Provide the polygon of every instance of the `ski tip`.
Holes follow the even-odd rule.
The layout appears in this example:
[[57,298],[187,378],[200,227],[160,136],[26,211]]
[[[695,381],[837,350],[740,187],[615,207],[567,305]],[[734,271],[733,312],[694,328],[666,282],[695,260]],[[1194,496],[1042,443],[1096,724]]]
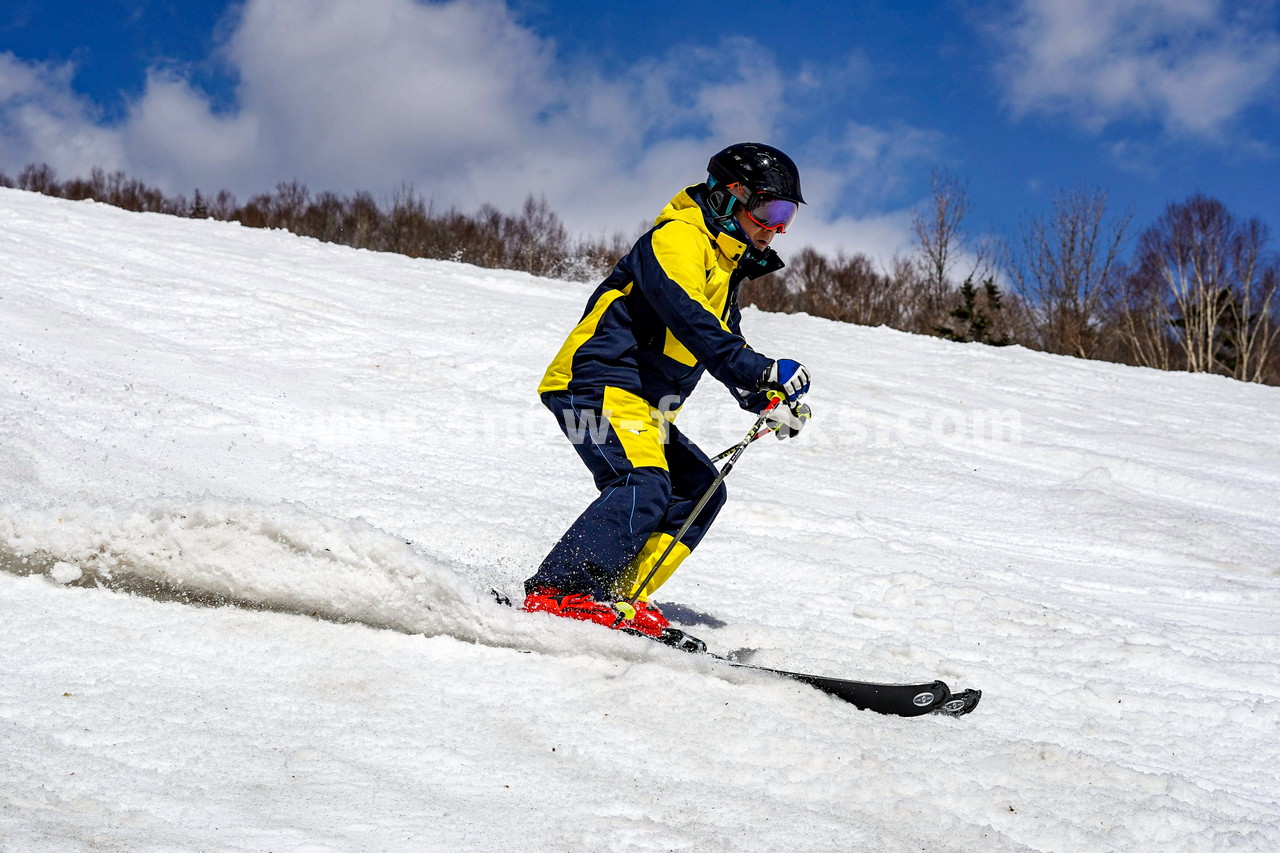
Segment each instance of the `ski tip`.
[[932,713],[955,717],[963,716],[972,712],[978,705],[983,691],[975,689],[966,689],[950,696],[948,700],[940,704]]

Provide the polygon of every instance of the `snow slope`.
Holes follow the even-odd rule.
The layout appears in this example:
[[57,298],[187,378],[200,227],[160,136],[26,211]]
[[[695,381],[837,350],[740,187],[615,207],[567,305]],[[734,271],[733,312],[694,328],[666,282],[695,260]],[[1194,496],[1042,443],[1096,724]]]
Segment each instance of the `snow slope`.
[[[748,312],[743,325],[760,352],[798,357],[813,369],[815,422],[797,442],[755,444],[730,477],[731,500],[711,537],[659,596],[672,614],[719,650],[750,649],[762,664],[890,681],[935,677],[986,691],[971,717],[895,719],[857,711],[801,685],[735,671],[610,632],[492,606],[490,586],[512,593],[591,495],[590,480],[532,391],[591,288],[518,274],[363,252],[223,223],[177,220],[0,189],[0,850],[990,850],[1280,850],[1280,389],[926,339],[810,318]],[[712,453],[737,440],[751,421],[708,379],[681,417],[682,426]]]

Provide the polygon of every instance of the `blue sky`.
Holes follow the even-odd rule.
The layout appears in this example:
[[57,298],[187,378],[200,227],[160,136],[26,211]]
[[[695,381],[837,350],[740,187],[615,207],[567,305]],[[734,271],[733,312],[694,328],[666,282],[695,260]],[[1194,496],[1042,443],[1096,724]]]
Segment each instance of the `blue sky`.
[[1114,210],[1131,209],[1137,228],[1150,223],[1167,204],[1199,191],[1221,198],[1234,213],[1280,225],[1280,10],[1277,3],[1204,0],[990,0],[986,2],[680,3],[619,4],[539,0],[360,0],[249,0],[241,4],[155,0],[10,0],[0,11],[0,169],[12,175],[28,161],[47,161],[64,176],[117,167],[174,192],[230,188],[242,197],[296,177],[315,189],[367,189],[384,198],[409,183],[440,206],[516,208],[528,193],[542,194],[577,231],[634,230],[683,184],[700,180],[708,155],[729,142],[753,139],[779,144],[799,161],[810,205],[784,244],[867,251],[883,261],[910,247],[910,217],[928,197],[930,171],[943,169],[967,183],[972,203],[968,231],[1014,237],[1021,221],[1047,213],[1055,191],[1079,184],[1107,189]]

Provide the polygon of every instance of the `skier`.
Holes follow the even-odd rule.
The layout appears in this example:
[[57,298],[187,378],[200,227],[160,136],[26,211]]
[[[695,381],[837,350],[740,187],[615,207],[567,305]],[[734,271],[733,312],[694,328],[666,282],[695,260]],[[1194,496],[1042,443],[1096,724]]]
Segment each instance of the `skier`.
[[660,638],[670,623],[648,598],[697,546],[726,500],[723,483],[644,588],[639,588],[718,473],[708,457],[674,425],[675,415],[705,370],[729,388],[743,408],[760,414],[773,394],[786,399],[770,413],[768,424],[781,439],[797,435],[812,413],[799,399],[810,390],[809,371],[796,360],[766,358],[749,347],[740,332],[739,284],[784,267],[770,243],[791,224],[803,199],[796,165],[784,152],[762,143],[739,143],[720,151],[709,160],[707,182],[681,190],[589,299],[586,310],[545,373],[538,392],[593,475],[600,494],[568,529],[525,585],[524,609],[592,622]]

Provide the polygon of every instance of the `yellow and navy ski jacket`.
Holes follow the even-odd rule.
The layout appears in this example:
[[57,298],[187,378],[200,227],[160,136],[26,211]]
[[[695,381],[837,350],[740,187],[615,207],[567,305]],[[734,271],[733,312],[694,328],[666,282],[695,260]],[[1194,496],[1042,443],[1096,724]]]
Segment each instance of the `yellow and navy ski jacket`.
[[678,409],[705,371],[730,388],[745,408],[763,406],[763,395],[752,393],[772,360],[753,351],[741,335],[737,289],[744,278],[756,278],[784,266],[773,250],[757,251],[717,226],[701,206],[707,189],[705,183],[682,190],[662,211],[655,223],[593,293],[583,315],[548,368],[539,387],[540,395],[567,391],[596,397],[607,385],[627,391],[669,411]]

